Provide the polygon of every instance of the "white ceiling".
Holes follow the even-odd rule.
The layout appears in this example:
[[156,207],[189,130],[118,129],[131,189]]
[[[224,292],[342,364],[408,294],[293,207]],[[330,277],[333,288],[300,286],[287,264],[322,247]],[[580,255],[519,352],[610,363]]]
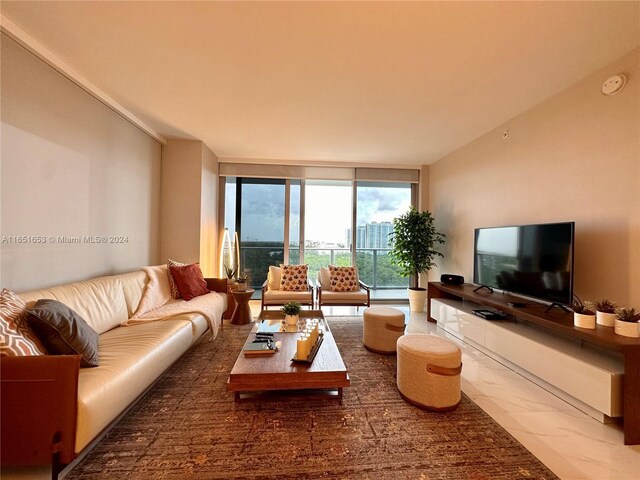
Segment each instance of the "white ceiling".
[[220,157],[402,164],[425,164],[433,162],[569,86],[639,45],[640,2],[295,2],[2,2],[2,13],[90,81],[168,138],[201,138]]

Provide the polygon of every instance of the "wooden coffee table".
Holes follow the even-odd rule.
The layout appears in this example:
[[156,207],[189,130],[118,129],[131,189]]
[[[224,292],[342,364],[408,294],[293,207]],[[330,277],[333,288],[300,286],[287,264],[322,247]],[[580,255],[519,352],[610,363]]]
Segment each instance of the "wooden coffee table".
[[350,386],[349,376],[329,327],[320,310],[304,310],[300,312],[301,320],[316,318],[320,319],[324,330],[324,339],[312,363],[301,363],[292,361],[296,351],[297,327],[286,328],[282,323],[284,316],[280,311],[264,311],[260,315],[247,341],[252,341],[254,332],[263,330],[274,331],[274,339],[281,342],[280,350],[271,355],[246,357],[241,351],[231,372],[227,384],[227,390],[234,392],[236,401],[268,392],[281,391],[297,391],[304,394],[321,394],[326,397],[342,399],[342,388]]

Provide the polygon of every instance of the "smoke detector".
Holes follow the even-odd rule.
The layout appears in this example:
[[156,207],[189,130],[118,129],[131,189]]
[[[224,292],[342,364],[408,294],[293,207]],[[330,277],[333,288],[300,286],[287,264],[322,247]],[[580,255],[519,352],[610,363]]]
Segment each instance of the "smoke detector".
[[609,96],[614,95],[621,91],[624,86],[626,82],[626,78],[624,74],[619,74],[610,77],[603,83],[602,88],[602,93]]

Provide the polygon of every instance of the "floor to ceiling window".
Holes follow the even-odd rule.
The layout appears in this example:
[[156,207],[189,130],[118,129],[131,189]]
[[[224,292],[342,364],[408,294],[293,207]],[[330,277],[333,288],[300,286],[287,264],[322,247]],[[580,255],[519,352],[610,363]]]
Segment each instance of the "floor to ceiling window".
[[409,279],[400,275],[396,266],[392,264],[388,254],[390,250],[390,240],[389,235],[393,230],[393,219],[407,211],[411,205],[411,185],[407,183],[365,182],[357,182],[356,193],[357,204],[355,241],[356,251],[356,262],[361,280],[374,289],[391,289],[409,286]]
[[352,258],[351,250],[348,240],[348,233],[351,229],[352,219],[352,207],[353,183],[349,181],[306,180],[305,185],[305,194],[304,213],[305,217],[304,254],[304,263],[309,264],[309,276],[314,282],[320,269],[329,265],[348,266],[352,264]]
[[374,289],[374,298],[391,298],[398,290],[408,287],[408,279],[401,276],[389,258],[389,236],[394,218],[407,211],[415,197],[415,183],[352,180],[274,179],[226,176],[224,183],[224,223],[221,227],[228,228],[232,241],[237,231],[240,241],[240,273],[248,274],[250,283],[258,297],[270,265],[305,263],[309,265],[309,277],[314,283],[320,267],[331,265],[357,265],[361,279]]

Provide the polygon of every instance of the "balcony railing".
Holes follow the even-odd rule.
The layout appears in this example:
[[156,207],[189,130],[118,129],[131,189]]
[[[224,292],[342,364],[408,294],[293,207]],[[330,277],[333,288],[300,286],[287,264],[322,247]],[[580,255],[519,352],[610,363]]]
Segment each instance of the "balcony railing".
[[[361,280],[374,289],[389,289],[406,288],[409,284],[408,278],[401,276],[396,266],[390,261],[388,248],[356,248],[356,262]],[[250,277],[250,285],[254,288],[259,289],[266,278],[269,265],[276,265],[282,263],[284,258],[284,248],[282,244],[259,246],[241,245],[241,264]],[[314,282],[320,267],[331,265],[346,266],[351,265],[351,250],[344,248],[305,247],[304,252],[304,263],[309,264],[309,276]],[[290,251],[290,264],[299,263],[299,250],[291,246]]]

